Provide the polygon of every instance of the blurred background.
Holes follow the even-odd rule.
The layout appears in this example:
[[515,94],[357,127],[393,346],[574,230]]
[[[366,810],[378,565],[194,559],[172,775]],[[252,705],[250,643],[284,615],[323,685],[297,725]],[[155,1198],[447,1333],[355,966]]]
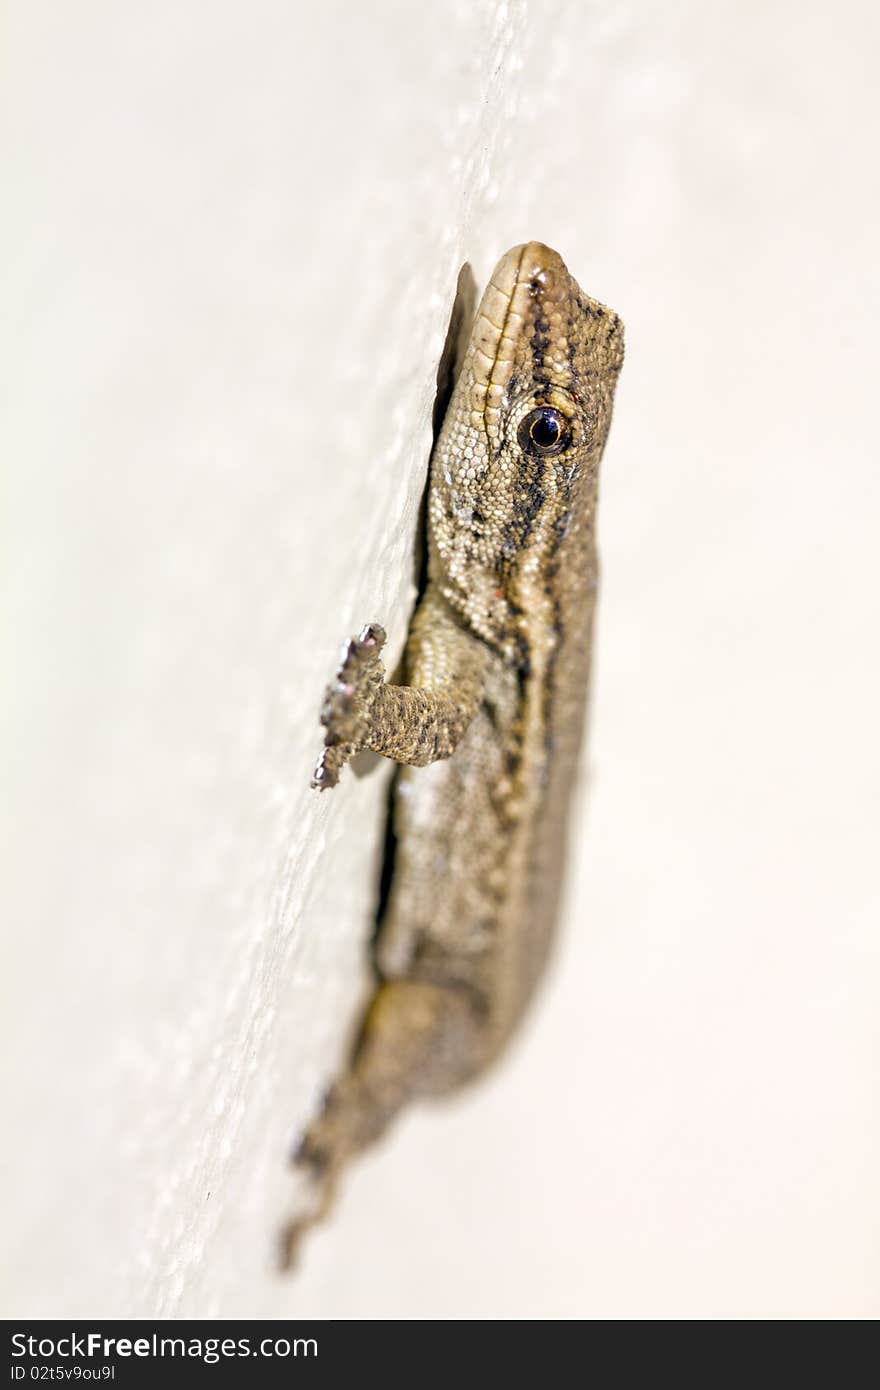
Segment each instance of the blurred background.
[[[441,3],[158,0],[148,6],[33,0],[10,7],[2,529],[3,1315],[638,1318],[864,1318],[880,1313],[878,1030],[878,321],[877,8],[865,2],[446,0]],[[413,599],[414,536],[429,452],[435,375],[463,262],[481,286],[504,249],[533,237],[557,247],[584,288],[624,317],[628,349],[604,469],[600,524],[603,575],[590,740],[573,828],[564,928],[546,987],[503,1067],[457,1102],[414,1111],[350,1176],[332,1221],[314,1235],[293,1278],[273,1273],[274,1237],[296,1194],[284,1160],[346,1049],[364,990],[388,765],[321,798],[308,790],[320,698],[343,639],[369,619],[383,622],[398,654]]]

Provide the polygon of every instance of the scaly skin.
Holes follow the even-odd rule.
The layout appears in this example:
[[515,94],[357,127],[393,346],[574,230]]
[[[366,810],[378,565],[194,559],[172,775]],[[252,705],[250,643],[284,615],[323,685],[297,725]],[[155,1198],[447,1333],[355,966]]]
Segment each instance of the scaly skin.
[[623,355],[623,330],[618,316],[583,294],[556,253],[535,241],[509,251],[498,264],[478,310],[460,373],[432,456],[428,508],[428,585],[413,618],[405,656],[405,685],[388,685],[380,657],[385,632],[373,624],[352,641],[324,703],[325,746],[312,783],[321,789],[334,785],[347,758],[366,747],[404,764],[397,776],[393,815],[396,849],[390,890],[376,945],[377,982],[349,1068],[334,1086],[296,1155],[315,1179],[315,1207],[285,1232],[288,1260],[303,1229],[326,1211],[340,1170],[348,1158],[376,1138],[410,1098],[449,1091],[483,1071],[501,1049],[528,1001],[546,956],[559,899],[568,805],[584,726],[597,572],[594,532],[598,472]]

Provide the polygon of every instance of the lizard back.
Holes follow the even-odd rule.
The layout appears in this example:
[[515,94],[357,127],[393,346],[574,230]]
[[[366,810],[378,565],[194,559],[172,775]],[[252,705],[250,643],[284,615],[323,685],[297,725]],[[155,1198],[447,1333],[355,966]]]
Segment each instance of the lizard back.
[[474,994],[485,1018],[486,1056],[496,1052],[523,1011],[544,963],[557,911],[565,851],[567,816],[584,727],[597,573],[595,526],[598,467],[610,423],[614,387],[623,356],[622,326],[616,315],[582,293],[558,255],[537,242],[511,250],[498,264],[480,304],[460,371],[432,457],[428,505],[429,581],[413,620],[406,656],[406,683],[416,687],[436,679],[438,668],[458,669],[468,648],[484,663],[482,705],[452,755],[427,767],[399,769],[394,793],[395,869],[377,942],[377,962],[384,978],[413,978],[460,987]]

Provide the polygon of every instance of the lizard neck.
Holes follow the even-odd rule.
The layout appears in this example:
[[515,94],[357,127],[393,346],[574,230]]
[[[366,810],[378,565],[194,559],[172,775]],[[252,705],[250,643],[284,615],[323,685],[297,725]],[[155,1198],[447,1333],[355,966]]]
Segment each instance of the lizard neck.
[[467,516],[453,514],[457,500],[437,489],[432,499],[429,539],[429,578],[464,624],[513,664],[524,670],[541,668],[562,634],[590,598],[595,587],[595,554],[594,537],[595,489],[559,488],[552,477],[546,487],[534,486],[527,495],[526,505],[510,509],[501,525],[486,519],[476,507],[467,506]]

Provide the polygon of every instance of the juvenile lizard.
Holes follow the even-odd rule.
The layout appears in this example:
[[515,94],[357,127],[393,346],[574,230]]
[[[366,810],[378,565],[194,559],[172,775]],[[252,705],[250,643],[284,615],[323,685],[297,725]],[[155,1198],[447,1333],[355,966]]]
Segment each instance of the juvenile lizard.
[[428,500],[428,580],[407,638],[404,685],[387,684],[380,655],[386,634],[374,623],[349,642],[322,709],[325,741],[312,786],[331,788],[351,755],[366,748],[400,762],[393,798],[394,867],[375,946],[376,982],[348,1068],[332,1088],[296,1155],[315,1180],[315,1206],[284,1233],[288,1261],[302,1232],[328,1208],[339,1172],[348,1159],[377,1138],[409,1099],[448,1092],[483,1072],[502,1048],[529,1000],[547,954],[559,897],[568,806],[584,725],[597,571],[594,531],[599,464],[610,425],[614,391],[623,356],[623,327],[617,315],[582,293],[558,254],[536,241],[512,249],[499,261],[480,304],[455,387],[431,458]]

